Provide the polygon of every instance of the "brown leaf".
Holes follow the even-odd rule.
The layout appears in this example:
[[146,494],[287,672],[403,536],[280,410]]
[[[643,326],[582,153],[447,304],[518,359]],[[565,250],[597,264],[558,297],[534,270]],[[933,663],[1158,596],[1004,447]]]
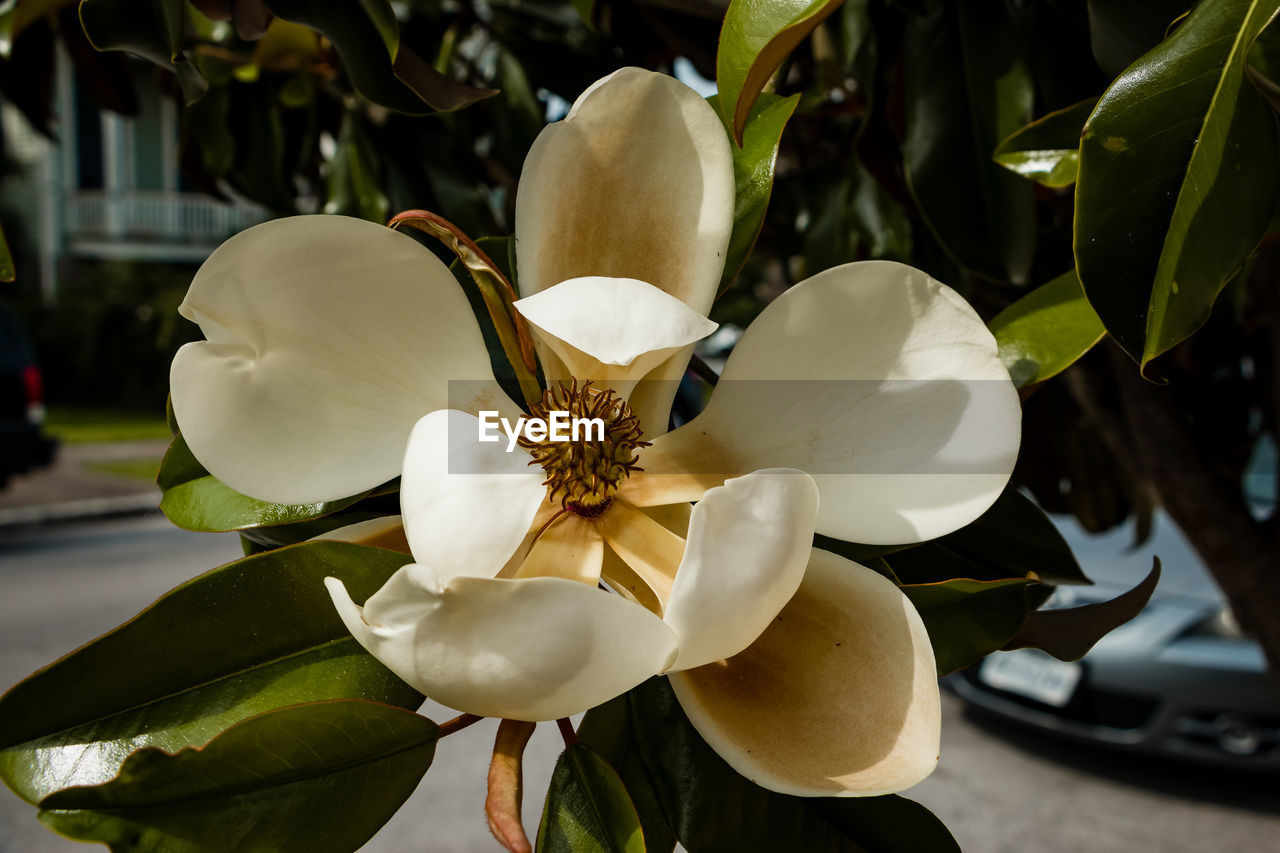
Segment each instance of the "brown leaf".
[[1107,633],[1135,617],[1147,604],[1158,582],[1161,571],[1159,559],[1155,557],[1152,570],[1144,580],[1131,589],[1111,600],[1074,608],[1032,611],[1027,616],[1019,630],[1004,648],[1008,650],[1030,647],[1042,649],[1060,660],[1071,661],[1080,659]]

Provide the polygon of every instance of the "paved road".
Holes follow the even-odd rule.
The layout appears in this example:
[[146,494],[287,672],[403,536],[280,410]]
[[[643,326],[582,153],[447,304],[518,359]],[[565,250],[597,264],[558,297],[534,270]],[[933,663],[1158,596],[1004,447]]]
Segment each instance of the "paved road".
[[[1271,849],[1280,833],[1280,800],[1275,779],[1235,775],[1112,754],[1069,744],[965,714],[958,700],[945,695],[943,758],[937,773],[909,793],[943,817],[968,853],[1075,853],[1182,852]],[[166,590],[200,572],[240,555],[235,536],[184,534],[157,517],[0,533],[0,689],[125,619]],[[495,726],[488,721],[441,742],[435,767],[394,820],[364,850],[373,853],[492,851],[482,812],[487,754]],[[33,809],[5,790],[0,791],[0,853],[66,853],[96,849],[55,837],[36,822]],[[540,726],[531,745],[524,806],[532,831],[559,742],[553,727]],[[423,712],[439,721],[452,714],[430,707]]]

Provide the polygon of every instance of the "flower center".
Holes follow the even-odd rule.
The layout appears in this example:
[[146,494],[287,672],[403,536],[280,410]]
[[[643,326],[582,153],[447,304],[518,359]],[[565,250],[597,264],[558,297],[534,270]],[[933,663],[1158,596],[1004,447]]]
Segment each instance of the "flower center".
[[607,508],[622,481],[639,468],[637,451],[651,444],[643,440],[638,420],[628,405],[611,390],[594,389],[589,380],[580,386],[576,379],[570,384],[561,382],[545,391],[541,400],[530,412],[533,417],[549,420],[552,413],[567,412],[571,421],[600,421],[604,430],[590,428],[574,433],[569,441],[535,440],[521,434],[519,445],[528,450],[547,475],[544,485],[549,487],[548,500],[555,501],[558,495],[562,507],[582,517],[595,518]]

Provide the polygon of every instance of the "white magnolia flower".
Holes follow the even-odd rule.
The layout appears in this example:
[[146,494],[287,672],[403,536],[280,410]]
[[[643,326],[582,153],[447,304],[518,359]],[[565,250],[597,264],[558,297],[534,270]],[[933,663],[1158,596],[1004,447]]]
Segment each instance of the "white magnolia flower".
[[[665,76],[628,68],[596,84],[536,140],[520,179],[516,228],[521,312],[533,326],[552,404],[604,414],[611,428],[602,446],[479,442],[475,413],[494,409],[513,421],[521,413],[494,382],[477,323],[448,270],[412,239],[376,225],[337,217],[298,217],[267,223],[231,239],[202,266],[181,309],[209,339],[182,349],[173,366],[173,405],[187,442],[212,474],[247,495],[282,503],[320,503],[360,492],[402,474],[403,527],[414,559],[360,608],[334,580],[330,589],[346,625],[369,650],[419,690],[462,711],[532,720],[567,717],[666,671],[693,725],[739,772],[774,790],[805,795],[873,795],[904,789],[926,776],[936,762],[940,722],[933,654],[919,616],[892,583],[870,569],[809,546],[812,531],[866,543],[911,543],[945,534],[980,516],[1006,484],[1017,451],[1020,415],[1015,392],[984,324],[959,296],[915,269],[892,263],[849,264],[803,281],[767,307],[737,345],[706,410],[695,421],[663,435],[675,382],[683,372],[693,343],[715,327],[705,319],[717,288],[733,219],[733,174],[729,143],[714,112],[691,90]],[[375,542],[395,520],[379,520],[338,535]]]

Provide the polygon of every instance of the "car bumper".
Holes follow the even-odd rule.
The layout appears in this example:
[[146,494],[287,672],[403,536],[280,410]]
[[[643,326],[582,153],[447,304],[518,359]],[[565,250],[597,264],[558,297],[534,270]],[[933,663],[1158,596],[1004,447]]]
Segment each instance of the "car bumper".
[[1069,700],[1060,708],[984,683],[979,666],[948,677],[944,682],[969,703],[1001,717],[1051,732],[1112,747],[1199,762],[1272,771],[1280,770],[1280,688],[1267,672],[1260,649],[1248,640],[1196,636],[1187,630],[1205,615],[1188,608],[1155,605],[1107,638],[1080,662],[1081,677]]

